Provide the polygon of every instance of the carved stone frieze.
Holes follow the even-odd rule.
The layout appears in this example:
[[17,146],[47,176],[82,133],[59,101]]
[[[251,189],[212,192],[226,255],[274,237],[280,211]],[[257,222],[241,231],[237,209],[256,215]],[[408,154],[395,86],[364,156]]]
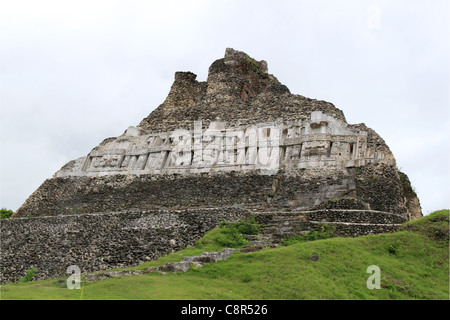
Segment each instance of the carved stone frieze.
[[123,135],[96,148],[85,157],[79,159],[80,164],[60,170],[56,176],[89,176],[115,174],[136,174],[193,173],[200,172],[260,170],[262,174],[268,171],[272,174],[280,169],[310,168],[319,167],[353,167],[375,162],[389,162],[390,158],[385,159],[383,152],[367,148],[367,132],[352,129],[342,121],[318,111],[311,112],[310,119],[283,121],[282,120],[245,126],[232,126],[222,122],[211,122],[208,128],[202,128],[201,120],[196,122],[193,130],[178,129],[171,132],[153,133],[147,134],[138,128],[130,127]]

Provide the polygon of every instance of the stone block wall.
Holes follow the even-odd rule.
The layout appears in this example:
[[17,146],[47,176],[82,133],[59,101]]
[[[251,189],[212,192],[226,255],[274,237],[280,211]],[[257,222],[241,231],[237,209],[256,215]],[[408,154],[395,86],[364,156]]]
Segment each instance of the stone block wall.
[[59,177],[46,180],[15,213],[13,217],[24,217],[80,214],[100,212],[135,210],[185,209],[230,206],[264,209],[268,208],[281,209],[285,208],[308,210],[316,208],[370,209],[407,215],[401,182],[394,167],[384,165],[370,165],[360,168],[334,168],[311,170],[279,171],[277,175],[263,175],[255,173],[241,173],[229,172],[209,174],[163,175],[112,175],[100,177]]
[[325,224],[330,224],[336,227],[336,236],[357,236],[390,232],[396,231],[399,225],[407,220],[404,216],[390,213],[370,210],[332,209],[322,209],[306,211],[298,210],[285,211],[280,209],[260,211],[247,209],[235,206],[217,208],[203,208],[179,210],[161,210],[116,212],[76,215],[64,215],[0,220],[0,254],[1,260],[0,281],[5,282],[16,281],[19,277],[23,277],[28,269],[37,268],[36,280],[67,275],[66,271],[68,266],[77,265],[83,274],[96,271],[137,265],[148,260],[154,260],[159,257],[193,244],[207,232],[217,226],[221,221],[236,222],[253,216],[261,224],[267,226],[263,232],[272,232],[280,241],[283,237],[320,229]]
[[266,226],[263,230],[267,241],[267,236],[269,235],[268,239],[280,241],[284,238],[321,230],[326,225],[334,228],[334,236],[348,237],[352,237],[383,233],[389,233],[397,231],[406,218],[400,215],[385,212],[370,210],[328,209],[318,209],[309,211],[297,210],[255,213],[255,217],[258,222]]
[[14,215],[15,217],[78,214],[114,211],[125,211],[133,208],[138,210],[183,209],[237,205],[246,206],[263,205],[271,191],[274,177],[263,175],[236,175],[232,173],[227,174],[203,175],[179,175],[163,176],[153,175],[131,176],[119,175],[100,177],[76,177],[54,178],[46,180]]
[[348,237],[352,237],[368,235],[372,234],[389,233],[397,231],[400,225],[408,220],[405,217],[401,215],[378,211],[370,210],[359,210],[337,209],[326,210],[323,209],[306,212],[304,212],[308,222],[305,226],[309,231],[314,230],[320,230],[324,224],[328,224],[334,227],[335,232],[335,236]]
[[338,209],[330,210],[324,209],[322,210],[316,210],[303,212],[309,221],[316,221],[320,222],[323,221],[327,222],[344,223],[361,223],[374,225],[377,224],[401,224],[407,221],[406,217],[399,215],[390,213],[371,210],[354,210]]
[[358,198],[366,203],[370,204],[370,209],[406,215],[408,209],[406,208],[402,185],[396,167],[384,165],[370,164],[368,165],[353,169],[355,173],[356,193]]
[[37,268],[35,279],[41,279],[60,276],[67,276],[66,271],[69,266],[76,265],[80,268],[82,273],[136,265],[149,260],[154,260],[173,251],[193,244],[207,232],[215,227],[222,221],[238,221],[249,217],[249,211],[239,208],[226,207],[215,209],[170,210],[126,212],[113,212],[109,213],[8,219],[0,220],[0,250],[1,263],[0,278],[2,282],[15,281],[26,274],[26,270]]

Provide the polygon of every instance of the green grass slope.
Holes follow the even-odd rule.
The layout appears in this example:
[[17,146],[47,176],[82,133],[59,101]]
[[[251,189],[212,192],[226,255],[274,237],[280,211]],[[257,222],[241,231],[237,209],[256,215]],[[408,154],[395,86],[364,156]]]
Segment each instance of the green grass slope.
[[[229,259],[205,265],[200,268],[192,268],[185,273],[168,274],[150,273],[141,275],[111,278],[96,282],[84,282],[79,290],[69,290],[65,284],[65,280],[60,282],[56,279],[1,285],[1,299],[188,299],[243,299],[247,300],[262,299],[421,299],[445,300],[449,298],[449,210],[441,210],[421,219],[404,224],[400,232],[351,238],[332,238],[320,240],[291,242],[286,246],[249,253],[236,252]],[[184,255],[197,255],[206,251],[218,251],[225,247],[233,246],[238,247],[245,244],[241,236],[228,228],[216,228],[209,233],[194,246],[130,269],[145,269],[151,266],[161,265],[169,261],[179,261]],[[380,289],[371,289],[367,288],[367,280],[373,274],[367,272],[367,267],[377,265],[380,271]]]

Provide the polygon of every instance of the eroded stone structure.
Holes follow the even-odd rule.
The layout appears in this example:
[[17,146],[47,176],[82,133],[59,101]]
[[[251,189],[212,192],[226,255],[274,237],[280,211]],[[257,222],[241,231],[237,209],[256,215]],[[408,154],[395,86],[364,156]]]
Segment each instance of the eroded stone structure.
[[[294,216],[293,221],[303,221],[296,229],[304,232],[323,223],[352,225],[351,235],[390,232],[401,222],[421,216],[419,200],[411,188],[407,176],[397,171],[395,158],[382,138],[373,130],[362,124],[348,124],[342,111],[330,103],[293,94],[268,71],[267,61],[258,61],[239,51],[227,48],[224,58],[216,60],[210,67],[207,80],[200,83],[192,72],[178,72],[166,100],[136,126],[129,127],[121,136],[106,139],[86,155],[68,163],[40,186],[15,213],[10,220],[2,222],[2,276],[10,282],[34,265],[40,271],[39,278],[61,274],[68,263],[78,264],[86,272],[135,264],[148,258],[153,259],[172,250],[191,243],[221,220],[235,220],[255,214],[261,222],[275,221],[280,217]],[[55,230],[49,238],[52,243],[45,243],[45,230]],[[31,250],[38,247],[36,255]]]
[[208,173],[218,171],[246,171],[257,170],[262,174],[275,174],[280,170],[331,167],[357,167],[371,163],[379,163],[395,165],[395,161],[390,153],[381,151],[367,144],[368,132],[351,128],[342,121],[318,111],[312,111],[309,119],[270,122],[230,128],[225,122],[211,122],[207,129],[203,129],[201,121],[194,121],[194,130],[175,130],[171,132],[148,133],[137,127],[129,127],[122,136],[108,142],[93,150],[86,156],[76,160],[56,173],[56,177],[77,176],[94,176],[116,174],[137,174]]

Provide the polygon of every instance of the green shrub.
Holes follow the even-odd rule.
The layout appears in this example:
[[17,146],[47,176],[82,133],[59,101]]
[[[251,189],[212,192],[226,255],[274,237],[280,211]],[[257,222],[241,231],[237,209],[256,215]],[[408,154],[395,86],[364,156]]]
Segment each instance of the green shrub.
[[250,275],[246,273],[241,276],[241,280],[243,283],[247,283],[251,281],[252,279]]
[[387,249],[389,253],[394,255],[398,253],[398,245],[396,243],[392,243],[387,246]]
[[37,270],[36,268],[32,268],[27,270],[25,276],[18,279],[18,282],[24,283],[25,282],[31,282],[34,277]]
[[217,236],[216,241],[221,245],[225,247],[229,247],[236,248],[244,246],[249,243],[245,239],[244,235],[254,235],[259,233],[261,229],[261,225],[257,223],[254,217],[249,218],[251,219],[244,220],[236,223],[222,222],[219,225],[221,234]]
[[249,218],[249,219],[234,223],[223,222],[219,223],[221,228],[226,228],[234,230],[244,235],[255,235],[259,233],[260,233],[261,227],[256,221],[257,220],[253,217]]
[[282,239],[281,244],[286,246],[289,245],[299,242],[319,240],[322,239],[326,239],[334,237],[336,229],[336,227],[332,225],[328,224],[323,224],[325,225],[321,226],[320,230],[316,230],[308,232],[307,234],[288,237],[284,239]]
[[247,244],[247,242],[242,234],[237,231],[237,229],[233,228],[221,227],[221,234],[217,236],[216,240],[221,246],[225,247],[236,248],[241,247],[246,244]]
[[4,208],[0,209],[0,219],[7,219],[11,217],[13,213],[13,211],[11,210],[5,209],[7,208]]

